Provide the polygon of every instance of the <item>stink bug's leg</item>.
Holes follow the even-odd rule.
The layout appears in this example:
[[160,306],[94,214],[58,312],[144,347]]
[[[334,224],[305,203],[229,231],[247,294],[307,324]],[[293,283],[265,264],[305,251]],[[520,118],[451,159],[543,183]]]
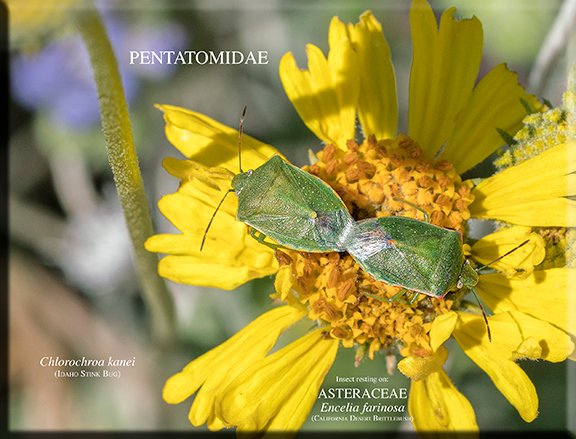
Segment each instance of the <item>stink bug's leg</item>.
[[425,222],[429,223],[430,221],[428,212],[427,212],[419,206],[414,204],[414,203],[408,201],[401,198],[394,197],[393,200],[395,201],[404,203],[408,205],[421,212],[424,216]]
[[222,205],[226,198],[229,193],[234,192],[234,190],[230,188],[224,195],[218,204],[210,219],[208,224],[203,235],[200,247],[200,251],[202,251],[205,241],[208,232],[214,219],[216,214]]
[[483,319],[484,319],[487,331],[488,338],[491,343],[492,340],[491,333],[485,310],[481,303],[477,293],[475,289],[472,287],[468,287],[469,289],[473,294],[482,313]]
[[437,160],[439,156],[443,153],[446,147],[447,143],[445,142],[444,142],[436,153],[433,158],[433,160]]
[[410,291],[404,288],[401,288],[398,292],[391,297],[385,300],[388,302],[395,302],[399,300],[404,295]]
[[261,244],[265,245],[274,250],[279,249],[289,249],[281,245],[272,243],[265,241],[266,236],[262,233],[251,227],[250,226],[249,231],[250,235],[257,241]]
[[384,302],[395,302],[401,299],[402,296],[409,293],[413,293],[413,295],[408,302],[408,304],[412,304],[416,299],[419,293],[417,292],[413,292],[404,288],[403,288],[393,296],[389,298],[384,298],[380,296],[374,295],[376,294],[365,293],[365,296]]
[[262,244],[268,244],[264,241],[266,236],[255,229],[251,227],[249,227],[249,233],[251,237],[257,241]]
[[369,297],[382,302],[386,302],[390,300],[388,299],[386,299],[377,295],[369,293],[364,293],[365,296]]
[[375,294],[368,293],[364,293],[365,296],[369,297],[382,302],[391,302],[398,301],[401,297],[401,296],[407,292],[407,290],[403,289],[390,298],[386,298],[379,296]]

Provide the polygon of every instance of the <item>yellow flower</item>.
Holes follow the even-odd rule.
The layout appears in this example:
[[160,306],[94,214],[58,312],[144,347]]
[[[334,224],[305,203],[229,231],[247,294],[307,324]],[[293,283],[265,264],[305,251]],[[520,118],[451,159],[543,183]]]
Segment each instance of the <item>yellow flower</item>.
[[573,151],[575,143],[569,142],[555,146],[533,158],[503,171],[482,181],[475,189],[476,198],[470,209],[474,217],[481,218],[497,219],[511,223],[532,226],[571,226],[576,217],[576,202],[566,197],[576,191],[576,181],[573,173],[576,169],[576,164]]
[[[511,136],[520,129],[528,107],[540,109],[541,105],[517,83],[516,75],[500,64],[477,82],[482,46],[482,26],[476,18],[456,20],[454,7],[444,12],[438,24],[430,6],[423,0],[413,0],[410,15],[414,55],[410,79],[408,133],[397,135],[398,112],[394,71],[380,23],[367,11],[356,24],[345,24],[335,17],[330,23],[328,56],[312,44],[307,46],[308,68],[302,71],[289,52],[280,61],[280,77],[287,94],[305,124],[326,145],[304,169],[322,179],[338,193],[355,219],[400,215],[425,220],[424,211],[432,224],[463,232],[465,254],[480,265],[488,264],[523,243],[522,247],[491,265],[495,273],[480,273],[476,290],[491,312],[488,328],[477,306],[466,298],[469,288],[459,288],[440,298],[416,293],[413,301],[388,299],[398,295],[401,288],[377,281],[345,253],[304,253],[284,248],[273,251],[250,237],[245,225],[235,220],[238,202],[234,195],[226,197],[209,233],[203,252],[199,250],[206,225],[231,184],[232,170],[238,170],[237,131],[189,110],[163,105],[167,137],[188,159],[166,159],[164,167],[181,181],[178,191],[159,200],[160,209],[182,233],[153,236],[147,243],[148,250],[169,254],[159,264],[161,275],[180,282],[230,289],[255,278],[276,273],[274,299],[288,304],[277,311],[288,315],[260,345],[252,334],[249,347],[235,338],[243,333],[267,333],[259,319],[222,345],[195,360],[167,382],[163,398],[175,404],[198,391],[189,417],[195,426],[206,422],[210,428],[237,427],[239,432],[298,430],[306,419],[339,346],[356,349],[356,363],[379,352],[403,356],[397,367],[412,380],[408,406],[415,428],[422,431],[477,431],[474,409],[443,369],[449,351],[443,344],[452,336],[464,352],[491,377],[496,387],[528,422],[536,417],[539,402],[533,385],[517,363],[524,359],[542,359],[553,362],[564,361],[574,350],[569,334],[575,334],[574,322],[560,311],[574,308],[567,284],[574,271],[563,267],[540,270],[545,254],[543,237],[531,227],[575,226],[574,208],[576,155],[570,152],[576,146],[570,139],[478,183],[462,180],[461,175],[497,150],[502,145],[501,131]],[[267,355],[279,332],[304,315],[318,328],[275,353]],[[273,148],[245,135],[242,141],[242,168],[256,169],[277,152]],[[468,219],[499,220],[500,229],[476,242],[467,242]],[[364,140],[355,140],[356,118],[360,121]]]
[[464,432],[476,430],[476,420],[474,410],[469,402],[456,388],[442,367],[448,355],[447,350],[442,347],[436,352],[428,357],[407,357],[398,364],[399,370],[413,380],[410,391],[409,400],[409,411],[412,416],[415,428],[420,431],[455,431]]
[[66,25],[70,25],[71,20],[78,11],[90,6],[86,0],[8,0],[7,5],[10,15],[10,34],[11,44],[26,49],[34,48],[40,42],[42,38],[57,32],[61,32]]
[[[275,344],[278,337],[284,330],[304,316],[304,312],[292,307],[284,306],[272,310],[260,316],[228,340],[190,363],[180,372],[171,377],[166,383],[163,390],[163,397],[166,402],[176,404],[181,402],[198,391],[190,411],[189,418],[191,423],[196,426],[206,423],[210,429],[218,430],[227,425],[235,425],[227,423],[224,417],[216,415],[217,399],[223,396],[221,391],[228,383],[234,385],[238,379],[244,376],[244,372],[252,370],[254,365],[259,363]],[[316,359],[312,354],[311,359]]]
[[[160,261],[159,273],[166,278],[179,282],[225,289],[233,289],[249,280],[273,274],[279,269],[272,250],[259,244],[247,234],[244,224],[236,221],[237,199],[232,196],[227,197],[214,221],[205,246],[200,252],[200,244],[207,224],[224,192],[230,188],[231,172],[223,168],[209,168],[196,162],[166,158],[163,164],[169,173],[182,180],[178,192],[163,197],[159,202],[160,211],[183,233],[179,235],[163,234],[152,236],[146,243],[147,250],[170,254]],[[237,168],[237,132],[204,116],[184,109],[168,106],[158,106],[165,113],[167,138],[187,157],[207,157],[202,161],[210,166],[224,166],[231,169]],[[275,152],[273,148],[245,135],[243,139],[243,165],[252,168],[257,167]],[[216,150],[220,153],[215,156],[207,153]]]
[[325,336],[323,329],[317,329],[278,351],[252,364],[250,368],[246,369],[223,389],[216,412],[229,425],[238,426],[238,432],[271,431],[296,431],[304,423],[315,401],[325,376],[334,362],[338,346],[338,341]]

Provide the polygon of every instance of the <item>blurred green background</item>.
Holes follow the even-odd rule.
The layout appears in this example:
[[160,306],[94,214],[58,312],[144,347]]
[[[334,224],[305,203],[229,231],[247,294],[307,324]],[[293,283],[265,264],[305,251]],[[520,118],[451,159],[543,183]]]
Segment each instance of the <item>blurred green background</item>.
[[[81,1],[59,2],[43,1],[31,19],[11,13],[10,185],[10,320],[10,429],[18,430],[192,430],[186,418],[190,402],[168,407],[160,398],[164,380],[200,354],[217,345],[271,306],[268,296],[273,290],[272,279],[260,279],[231,292],[168,283],[177,305],[179,338],[167,347],[152,343],[146,310],[141,299],[132,263],[130,244],[107,162],[89,63],[81,40],[66,20],[66,7],[82,8]],[[292,50],[301,67],[305,67],[305,44],[312,43],[327,51],[327,28],[333,15],[355,23],[362,12],[370,8],[381,22],[391,49],[397,77],[401,131],[405,131],[407,116],[407,91],[411,54],[408,0],[358,1],[188,1],[97,1],[117,54],[127,94],[141,168],[158,232],[174,230],[156,209],[156,200],[177,188],[178,182],[160,167],[163,157],[180,155],[165,139],[162,114],[152,106],[156,103],[179,105],[198,111],[236,128],[243,106],[249,107],[244,131],[276,147],[296,164],[305,165],[308,147],[317,150],[321,144],[302,124],[282,89],[277,66],[282,55]],[[485,47],[481,75],[502,61],[519,73],[520,81],[527,86],[534,63],[563,2],[559,1],[438,0],[430,2],[438,11],[455,4],[461,17],[477,16],[484,24]],[[459,349],[453,349],[447,368],[452,379],[473,404],[482,430],[564,430],[568,419],[566,365],[529,362],[521,364],[535,384],[540,398],[540,416],[531,424],[525,424],[488,379]],[[268,65],[199,65],[161,66],[129,65],[129,50],[268,50]],[[135,367],[125,368],[120,379],[55,379],[53,368],[38,365],[43,356],[66,358],[137,358]],[[558,56],[544,78],[531,86],[555,105],[560,102],[574,45],[574,34],[568,34]],[[354,369],[352,351],[342,349],[324,387],[334,386],[336,376],[385,376],[386,360],[382,354]],[[409,425],[399,423],[319,423],[307,423],[310,430],[407,430]],[[389,388],[408,387],[408,381],[398,372],[390,378]]]

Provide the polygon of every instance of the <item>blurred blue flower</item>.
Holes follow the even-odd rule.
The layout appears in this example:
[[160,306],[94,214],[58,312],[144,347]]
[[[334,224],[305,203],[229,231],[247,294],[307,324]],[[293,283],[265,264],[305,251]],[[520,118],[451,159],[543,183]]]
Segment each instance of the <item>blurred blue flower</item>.
[[[13,99],[27,109],[42,111],[49,111],[54,120],[70,129],[81,130],[91,127],[99,121],[98,98],[88,54],[80,36],[74,36],[51,42],[40,51],[33,54],[19,54],[11,58],[11,88]],[[107,14],[104,19],[110,40],[116,53],[125,91],[126,98],[129,103],[134,100],[138,92],[141,78],[161,79],[173,72],[173,65],[128,65],[128,50],[181,50],[186,42],[186,35],[182,27],[174,23],[159,23],[155,26],[129,26],[118,18]]]

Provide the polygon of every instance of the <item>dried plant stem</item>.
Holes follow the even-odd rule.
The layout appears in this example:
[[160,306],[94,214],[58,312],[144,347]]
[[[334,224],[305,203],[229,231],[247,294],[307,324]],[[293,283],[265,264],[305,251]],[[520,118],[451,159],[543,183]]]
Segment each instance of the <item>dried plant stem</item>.
[[528,89],[535,93],[540,94],[544,91],[546,79],[555,63],[562,54],[568,44],[569,38],[576,24],[576,0],[564,0],[559,12],[541,48],[532,68],[528,81]]

